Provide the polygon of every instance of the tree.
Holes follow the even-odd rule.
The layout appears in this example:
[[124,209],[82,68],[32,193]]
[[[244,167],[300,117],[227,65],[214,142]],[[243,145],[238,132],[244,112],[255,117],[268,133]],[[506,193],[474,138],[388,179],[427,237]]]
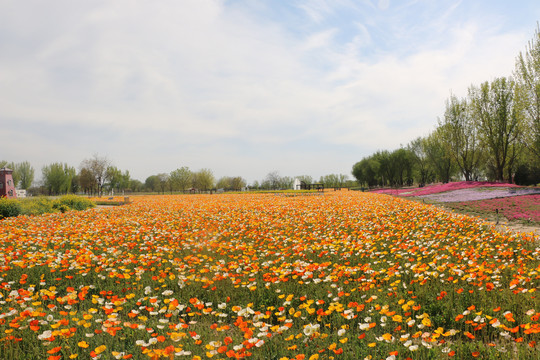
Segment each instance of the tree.
[[20,181],[20,175],[18,171],[17,170],[17,165],[13,162],[11,162],[7,164],[6,167],[9,168],[13,171],[12,174],[13,183],[15,187],[18,187],[18,185]]
[[455,166],[452,157],[448,153],[441,139],[440,131],[442,131],[438,128],[428,136],[423,143],[425,153],[426,153],[430,161],[430,165],[433,169],[438,180],[444,183],[448,183],[455,170]]
[[314,183],[312,176],[308,175],[299,175],[301,176],[296,176],[296,177],[299,181],[303,182],[308,185]]
[[412,159],[416,166],[414,167],[418,176],[417,177],[418,182],[420,186],[422,186],[427,183],[430,175],[429,159],[424,146],[425,138],[419,137],[409,143],[408,148],[411,154]]
[[336,174],[330,174],[322,176],[321,177],[319,181],[321,183],[326,187],[338,187],[340,182],[339,176]]
[[514,100],[514,82],[504,77],[493,80],[491,83],[485,82],[479,87],[471,87],[470,92],[474,112],[477,119],[479,132],[482,142],[485,144],[491,165],[493,167],[495,179],[499,181],[504,181],[504,173],[507,169],[508,180],[511,182],[514,163],[519,153],[520,148],[518,142],[520,133],[519,128],[519,116]]
[[170,178],[171,185],[174,190],[178,190],[183,191],[187,189],[191,186],[192,182],[192,178],[193,174],[188,167],[182,167],[171,172],[169,176]]
[[258,190],[260,187],[260,185],[258,181],[256,179],[250,186],[251,190],[252,189]]
[[540,31],[537,26],[534,37],[529,43],[525,52],[521,52],[518,56],[514,73],[516,83],[515,90],[516,102],[518,107],[522,113],[524,124],[523,140],[526,146],[536,158],[540,162]]
[[352,173],[355,178],[360,185],[365,185],[369,187],[377,186],[381,181],[381,178],[379,172],[379,164],[377,160],[372,156],[365,157],[359,162],[358,162],[353,166]]
[[97,192],[97,185],[96,180],[92,173],[91,173],[89,169],[85,168],[81,168],[83,169],[80,169],[78,178],[79,180],[79,185],[81,189],[84,193],[93,194],[96,190]]
[[483,159],[483,152],[477,125],[473,115],[471,101],[465,99],[459,99],[452,94],[446,103],[444,118],[439,124],[441,140],[449,153],[465,178],[466,182],[472,180],[474,174],[479,172],[479,168]]
[[346,174],[339,174],[338,177],[338,183],[340,187],[345,186],[345,185],[349,180],[349,176]]
[[237,191],[239,191],[246,187],[247,183],[247,181],[243,178],[239,176],[237,176],[231,178],[231,186],[232,190]]
[[157,175],[152,175],[148,177],[147,178],[144,184],[145,188],[153,192],[159,187],[159,179]]
[[72,184],[72,180],[75,176],[76,172],[75,168],[71,167],[66,164],[58,163],[53,163],[42,168],[42,172],[44,185],[50,195],[55,195],[69,192]]
[[281,184],[281,176],[280,176],[278,171],[273,171],[269,173],[268,173],[265,178],[263,182],[265,188],[276,190],[274,189],[279,189]]
[[116,189],[116,190],[120,190],[120,186],[123,180],[123,176],[121,170],[114,166],[108,166],[106,170],[105,177],[108,181],[108,185],[109,191]]
[[193,174],[193,186],[199,190],[204,191],[206,191],[212,189],[214,185],[215,181],[215,180],[214,176],[211,170],[207,169],[202,169],[197,172]]
[[226,176],[219,178],[216,184],[216,188],[221,189],[227,190],[231,190],[231,178],[227,176]]
[[123,191],[130,188],[131,179],[130,174],[128,170],[125,170],[124,173],[122,173],[119,185],[119,189]]
[[163,194],[164,194],[166,188],[169,187],[169,175],[166,173],[161,173],[157,175],[157,184]]
[[81,164],[81,168],[87,168],[92,175],[95,179],[95,181],[97,188],[98,196],[101,196],[102,192],[102,188],[107,179],[107,169],[110,165],[110,161],[105,157],[101,157],[95,153],[92,158],[83,160]]
[[127,188],[128,189],[134,192],[139,192],[143,190],[144,185],[141,181],[134,179],[130,179],[129,182],[129,184]]
[[281,177],[279,183],[278,188],[281,189],[292,189],[294,182],[294,178],[293,178],[289,176],[283,176],[285,177]]
[[28,161],[22,162],[14,165],[14,174],[16,171],[18,178],[18,183],[20,188],[23,189],[28,190],[31,186],[34,179],[34,175],[35,173],[34,169]]
[[372,156],[379,164],[379,175],[381,179],[382,186],[388,185],[391,186],[395,183],[396,173],[396,168],[395,168],[391,157],[391,153],[387,150],[378,151]]

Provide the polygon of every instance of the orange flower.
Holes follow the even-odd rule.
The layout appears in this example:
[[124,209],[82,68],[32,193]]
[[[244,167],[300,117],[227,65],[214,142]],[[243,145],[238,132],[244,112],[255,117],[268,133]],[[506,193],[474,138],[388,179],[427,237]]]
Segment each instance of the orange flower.
[[48,354],[54,354],[60,351],[61,350],[61,346],[56,346],[58,347],[55,347],[47,351]]

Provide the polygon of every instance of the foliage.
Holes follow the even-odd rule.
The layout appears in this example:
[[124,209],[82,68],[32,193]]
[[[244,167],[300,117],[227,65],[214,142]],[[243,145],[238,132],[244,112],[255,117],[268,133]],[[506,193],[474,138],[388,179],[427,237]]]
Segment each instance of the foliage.
[[85,210],[89,208],[95,207],[95,203],[86,198],[74,195],[65,195],[55,200],[45,197],[36,197],[17,199],[12,199],[0,198],[0,218],[5,217],[11,217],[21,215],[41,215],[58,211],[63,212],[70,210]]
[[211,189],[214,187],[215,183],[215,179],[213,174],[211,170],[206,168],[198,171],[193,174],[193,187],[197,189],[202,191],[206,191]]
[[[482,83],[479,87],[470,87],[470,96],[472,100],[472,108],[478,123],[477,128],[481,139],[488,150],[487,152],[490,163],[494,172],[495,179],[501,181],[510,179],[514,169],[514,163],[520,151],[519,138],[520,134],[519,113],[515,105],[514,92],[514,81],[504,77],[493,80],[491,83],[487,82]],[[505,169],[509,176],[505,176]]]
[[540,166],[536,166],[532,164],[522,164],[517,167],[514,180],[516,184],[521,185],[540,185]]
[[74,168],[62,163],[53,163],[42,168],[42,172],[44,185],[50,195],[64,194],[69,192],[72,185],[72,181],[76,174],[76,172]]
[[98,196],[101,196],[104,183],[108,180],[108,176],[107,171],[110,165],[110,161],[106,157],[102,157],[97,154],[93,154],[92,158],[83,160],[81,164],[81,171],[86,168],[88,175],[89,173],[94,180],[94,183],[97,189]]
[[173,191],[178,191],[176,190],[182,191],[186,190],[191,186],[192,182],[192,178],[193,174],[188,167],[181,167],[171,172],[169,176],[170,180],[171,187]]
[[15,199],[9,199],[4,197],[0,197],[0,219],[8,217],[17,216],[21,213],[21,207],[20,202]]
[[239,191],[246,187],[247,183],[241,176],[233,177],[226,176],[219,179],[216,184],[216,188],[221,189],[223,189],[227,191]]
[[479,131],[472,109],[471,100],[466,98],[458,99],[455,95],[451,95],[446,104],[444,118],[439,124],[441,139],[447,150],[460,170],[466,181],[472,181],[475,175],[480,173],[480,167],[483,156],[483,150],[478,131]]
[[516,68],[514,72],[514,76],[516,80],[516,100],[523,116],[524,121],[523,128],[524,143],[531,152],[536,158],[536,162],[540,161],[540,31],[537,26],[533,39],[529,43],[525,52],[521,52],[518,57],[516,63]]
[[56,210],[54,207],[54,201],[46,197],[41,196],[35,197],[20,199],[21,210],[21,214],[26,215],[41,215],[54,212]]
[[19,187],[22,189],[28,190],[31,186],[33,182],[35,173],[34,169],[28,161],[24,161],[24,162],[16,164],[15,168],[20,177]]
[[58,208],[62,206],[67,206],[67,208],[74,210],[80,210],[78,211],[84,210],[95,207],[95,203],[87,198],[81,196],[71,195],[64,195],[54,201],[53,208]]

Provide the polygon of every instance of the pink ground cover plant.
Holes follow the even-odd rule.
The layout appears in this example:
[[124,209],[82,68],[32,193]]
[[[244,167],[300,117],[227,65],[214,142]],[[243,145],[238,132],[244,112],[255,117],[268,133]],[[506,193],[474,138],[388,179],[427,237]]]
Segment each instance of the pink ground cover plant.
[[445,203],[452,202],[475,201],[491,199],[495,198],[512,197],[524,195],[529,195],[540,194],[540,188],[519,188],[511,187],[513,188],[491,187],[477,187],[475,188],[471,188],[456,190],[445,192],[427,195],[418,196],[418,198],[428,199],[433,201]]
[[452,207],[463,210],[469,210],[485,212],[494,212],[498,209],[500,214],[510,220],[522,220],[540,223],[540,194],[529,195],[492,199],[480,201],[466,201],[453,204]]
[[463,181],[459,182],[453,182],[442,184],[429,185],[424,187],[403,189],[387,189],[375,190],[372,192],[393,195],[398,195],[407,197],[414,196],[420,196],[433,194],[450,191],[473,188],[484,187],[519,187],[518,185],[506,183],[477,181]]

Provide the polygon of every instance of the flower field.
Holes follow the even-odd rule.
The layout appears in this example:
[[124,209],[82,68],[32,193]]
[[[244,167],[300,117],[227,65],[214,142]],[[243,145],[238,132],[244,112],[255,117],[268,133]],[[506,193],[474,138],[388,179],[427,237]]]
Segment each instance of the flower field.
[[505,217],[510,220],[519,220],[540,223],[540,195],[525,195],[523,196],[511,197],[491,199],[482,201],[466,201],[453,204],[452,207],[460,210],[471,211],[488,212],[493,214],[497,210]]
[[530,235],[499,234],[478,219],[446,212],[436,207],[380,194],[338,191],[319,196],[286,197],[271,194],[189,195],[135,197],[130,205],[103,209],[10,218],[0,221],[0,359],[306,359],[409,359],[540,358],[540,240]]

